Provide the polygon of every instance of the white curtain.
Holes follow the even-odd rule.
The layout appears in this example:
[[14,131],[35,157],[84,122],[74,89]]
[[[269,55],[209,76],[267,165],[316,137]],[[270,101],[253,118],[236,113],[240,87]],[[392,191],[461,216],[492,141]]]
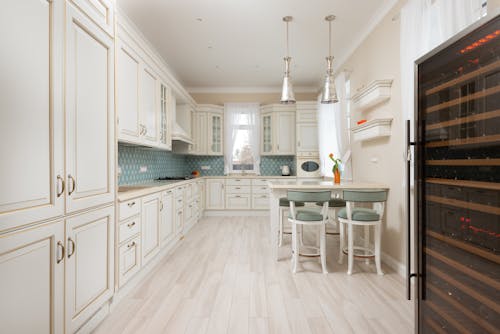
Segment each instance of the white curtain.
[[[335,83],[339,102],[332,104],[320,104],[320,96],[318,99],[318,134],[319,150],[321,165],[321,174],[324,176],[333,177],[332,171],[333,163],[328,156],[332,152],[335,158],[343,158],[346,154],[350,152],[349,136],[347,124],[347,117],[346,113],[348,100],[346,94],[346,77],[343,71],[335,79]],[[352,179],[351,163],[350,158],[346,161],[342,161],[341,175],[342,179]]]
[[233,170],[233,154],[235,147],[242,138],[237,136],[238,132],[237,129],[249,129],[244,133],[248,135],[248,142],[251,148],[254,161],[254,168],[252,172],[260,174],[260,105],[257,103],[226,103],[224,107],[224,168],[225,174],[237,172]]

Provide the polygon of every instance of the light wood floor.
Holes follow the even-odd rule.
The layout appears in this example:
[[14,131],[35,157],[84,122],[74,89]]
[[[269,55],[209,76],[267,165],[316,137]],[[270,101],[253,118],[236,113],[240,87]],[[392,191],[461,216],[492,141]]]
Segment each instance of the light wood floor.
[[346,265],[337,265],[338,237],[328,236],[327,247],[329,275],[322,274],[318,259],[312,258],[301,258],[305,269],[293,275],[290,270],[290,237],[286,235],[286,243],[281,251],[281,261],[275,262],[270,257],[269,230],[268,217],[206,217],[192,229],[185,238],[135,290],[121,302],[96,330],[96,333],[231,333],[296,333],[300,334],[313,333],[413,333],[413,304],[405,299],[404,281],[398,274],[385,267],[386,276],[376,276],[374,264],[367,266],[361,262],[355,264],[355,273],[351,276],[346,275]]

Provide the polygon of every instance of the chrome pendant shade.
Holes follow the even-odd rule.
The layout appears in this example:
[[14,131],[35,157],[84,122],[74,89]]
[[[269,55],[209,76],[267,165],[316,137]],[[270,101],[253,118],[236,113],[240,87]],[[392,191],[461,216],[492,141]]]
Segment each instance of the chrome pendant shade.
[[326,104],[337,103],[338,99],[335,84],[333,73],[333,61],[334,57],[331,54],[331,22],[335,19],[335,15],[330,15],[325,17],[325,21],[327,21],[329,25],[329,55],[330,56],[326,57],[327,63],[327,69],[322,91],[321,98],[321,103]]
[[293,86],[290,75],[290,66],[291,58],[289,55],[288,31],[288,23],[293,20],[291,16],[286,16],[282,18],[286,25],[286,57],[284,57],[285,69],[283,81],[281,98],[280,102],[284,104],[293,104],[296,102],[293,90]]

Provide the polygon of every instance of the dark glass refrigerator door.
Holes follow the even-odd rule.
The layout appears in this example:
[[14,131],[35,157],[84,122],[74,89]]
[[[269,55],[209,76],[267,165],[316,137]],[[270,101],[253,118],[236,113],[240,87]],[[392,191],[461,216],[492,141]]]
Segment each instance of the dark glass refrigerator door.
[[423,58],[417,62],[417,82],[416,180],[418,248],[418,283],[417,324],[419,333],[500,333],[500,16],[491,19],[443,49]]

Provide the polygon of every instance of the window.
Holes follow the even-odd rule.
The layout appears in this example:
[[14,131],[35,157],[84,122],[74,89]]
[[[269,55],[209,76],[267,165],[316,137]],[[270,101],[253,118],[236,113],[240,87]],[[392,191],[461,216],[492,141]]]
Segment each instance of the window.
[[225,167],[226,173],[240,173],[244,172],[259,173],[259,165],[260,161],[259,150],[259,134],[260,130],[259,123],[260,118],[259,105],[255,103],[230,103],[225,105],[225,136],[226,140],[225,147]]

